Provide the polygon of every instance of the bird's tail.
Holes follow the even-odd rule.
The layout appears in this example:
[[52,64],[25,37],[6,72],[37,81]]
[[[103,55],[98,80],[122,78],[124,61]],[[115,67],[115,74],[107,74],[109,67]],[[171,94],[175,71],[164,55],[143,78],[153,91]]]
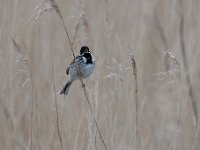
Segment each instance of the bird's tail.
[[67,83],[63,88],[60,93],[61,94],[67,95],[70,88],[70,86],[71,86],[73,81],[68,81]]

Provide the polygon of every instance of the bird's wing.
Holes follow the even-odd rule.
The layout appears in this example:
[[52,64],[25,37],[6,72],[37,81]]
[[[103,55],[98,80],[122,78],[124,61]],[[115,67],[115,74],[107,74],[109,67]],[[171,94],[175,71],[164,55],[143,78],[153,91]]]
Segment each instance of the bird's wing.
[[67,76],[69,74],[70,66],[76,63],[74,62],[77,61],[82,57],[80,56],[78,56],[74,59],[73,60],[70,64],[68,68],[67,67],[66,71]]
[[70,68],[69,66],[66,70],[66,73],[68,76]]

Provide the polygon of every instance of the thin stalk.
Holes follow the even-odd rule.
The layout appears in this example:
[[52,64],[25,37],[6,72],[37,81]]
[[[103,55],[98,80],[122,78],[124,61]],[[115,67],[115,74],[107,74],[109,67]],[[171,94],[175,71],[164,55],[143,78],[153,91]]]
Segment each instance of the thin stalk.
[[61,136],[60,130],[59,126],[60,127],[59,117],[58,106],[56,95],[55,80],[54,74],[55,70],[54,72],[53,58],[52,53],[52,48],[51,51],[51,55],[52,69],[53,84],[54,92],[55,105],[56,111],[56,125],[58,134],[61,147],[62,150],[63,150],[63,144]]
[[138,90],[137,75],[137,68],[136,63],[134,57],[134,55],[132,55],[131,60],[132,60],[132,64],[133,74],[135,82],[135,92],[134,90],[135,95],[135,99],[136,113],[136,136],[137,148],[138,148],[140,144],[139,129],[138,120],[139,122],[139,107],[138,94]]
[[[50,0],[51,3],[53,8],[56,10],[57,14],[61,20],[63,26],[68,40],[72,54],[73,54],[74,59],[75,61],[75,56],[71,41],[69,35],[69,34],[66,27],[64,22],[63,17],[57,4],[55,1],[56,0]],[[99,127],[95,117],[94,114],[94,112],[91,106],[88,95],[87,94],[84,82],[83,81],[81,76],[80,76],[80,80],[83,88],[86,99],[89,106],[92,114],[94,118],[94,121],[98,131],[100,138],[101,139],[104,146],[106,150],[108,149],[106,144],[103,138]],[[75,62],[80,74],[81,75],[80,71],[80,67],[77,63],[76,60]]]

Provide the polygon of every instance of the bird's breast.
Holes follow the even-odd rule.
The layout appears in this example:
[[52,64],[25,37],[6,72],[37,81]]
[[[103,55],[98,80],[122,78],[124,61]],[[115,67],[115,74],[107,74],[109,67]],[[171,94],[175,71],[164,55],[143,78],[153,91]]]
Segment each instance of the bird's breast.
[[84,78],[88,77],[92,74],[95,67],[95,64],[84,64],[83,68],[82,66],[81,69],[81,73],[83,77]]

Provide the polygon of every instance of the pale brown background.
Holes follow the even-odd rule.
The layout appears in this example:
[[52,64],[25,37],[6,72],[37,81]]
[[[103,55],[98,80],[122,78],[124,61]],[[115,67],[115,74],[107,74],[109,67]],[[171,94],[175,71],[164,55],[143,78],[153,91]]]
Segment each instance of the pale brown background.
[[[200,0],[56,0],[61,12],[76,54],[78,54],[81,45],[89,46],[96,59],[96,67],[92,76],[84,81],[94,113],[89,109],[80,81],[74,83],[67,97],[62,96],[58,94],[67,80],[65,73],[66,68],[73,58],[65,32],[60,19],[55,12],[48,9],[48,4],[38,0],[0,0],[0,150],[62,150],[58,132],[59,128],[63,147],[66,150],[105,150],[93,120],[93,114],[97,121],[104,140],[109,150],[200,150],[200,139],[199,124],[195,123],[194,107],[191,102],[191,98],[196,102],[195,107],[199,109],[200,97],[200,69],[199,65],[200,49]],[[168,62],[162,61],[163,53],[169,48],[180,64],[181,77],[177,76],[177,72],[167,75],[157,74],[173,69],[173,65],[169,69]],[[137,145],[136,130],[135,80],[133,74],[131,58],[133,53],[137,64],[139,111],[138,128],[139,145]],[[192,96],[188,94],[188,88],[192,86]],[[188,73],[191,83],[185,81]],[[183,66],[185,61],[188,65],[188,69]],[[182,56],[185,49],[186,59]],[[182,38],[185,47],[181,46]],[[56,100],[58,111],[56,113]]]

